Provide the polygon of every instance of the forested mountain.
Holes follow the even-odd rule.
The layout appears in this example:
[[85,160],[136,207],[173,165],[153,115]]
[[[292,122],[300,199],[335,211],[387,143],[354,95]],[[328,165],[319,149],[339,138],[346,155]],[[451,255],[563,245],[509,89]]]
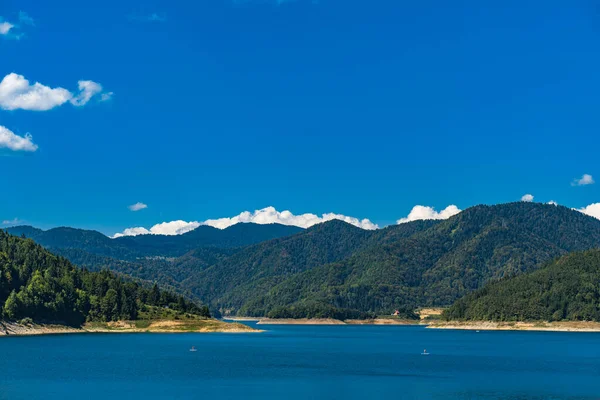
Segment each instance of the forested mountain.
[[20,226],[8,228],[8,233],[19,236],[23,235],[50,249],[78,249],[89,253],[113,258],[119,260],[133,260],[145,257],[178,257],[191,250],[202,247],[232,248],[241,247],[275,238],[287,236],[300,232],[302,228],[277,224],[269,224],[265,225],[240,223],[223,230],[207,226],[201,226],[194,230],[181,235],[170,236],[164,235],[144,235],[123,237],[112,239],[96,231],[78,229],[65,227],[55,228],[45,231],[28,226]]
[[346,259],[360,250],[407,238],[415,233],[435,225],[439,221],[419,221],[393,226],[377,231],[367,231],[338,220],[333,220],[312,227],[294,236],[273,240],[248,247],[212,266],[193,273],[182,285],[204,301],[210,302],[211,306],[225,312],[237,312],[241,309],[242,313],[265,316],[267,311],[252,301],[262,294],[266,293],[280,283],[303,272],[322,265]]
[[444,313],[444,318],[454,320],[524,321],[531,320],[557,321],[564,320],[600,321],[600,250],[596,249],[583,252],[572,253],[550,262],[542,268],[530,273],[488,284],[483,288],[460,299]]
[[[475,206],[445,221],[417,221],[373,231],[366,231],[336,220],[314,226],[306,230],[288,227],[239,224],[222,231],[218,241],[211,234],[214,228],[198,229],[180,237],[139,236],[112,240],[96,232],[81,234],[77,240],[61,243],[66,247],[56,250],[76,263],[94,269],[106,267],[138,278],[157,282],[206,303],[213,309],[229,314],[260,316],[344,316],[353,317],[391,312],[397,308],[411,318],[411,309],[420,306],[447,305],[491,281],[532,271],[550,260],[570,252],[600,247],[600,221],[562,206],[520,202],[491,206]],[[107,256],[106,245],[117,254],[123,249],[139,251],[146,256],[139,258]],[[176,258],[164,258],[177,248],[181,251],[194,243],[201,245]],[[28,229],[41,243],[58,243],[43,239],[44,232]],[[295,234],[242,246],[261,238],[287,234],[295,230]],[[153,240],[158,248],[153,250]]]
[[57,323],[78,326],[87,321],[113,321],[123,319],[132,320],[136,319],[141,309],[148,306],[167,306],[171,309],[210,317],[207,306],[200,307],[178,295],[159,290],[156,285],[151,289],[144,288],[134,282],[126,281],[109,271],[91,272],[77,268],[64,258],[52,254],[41,246],[28,239],[19,238],[0,231],[0,319],[15,320],[23,318],[31,318],[34,322]]
[[[535,269],[545,262],[568,252],[600,247],[600,221],[565,207],[521,202],[492,206],[478,206],[470,208],[447,220],[405,238],[401,237],[394,241],[368,247],[341,261],[318,266],[291,276],[268,290],[253,289],[246,302],[235,312],[250,315],[264,315],[275,310],[279,313],[286,307],[317,303],[338,308],[380,313],[388,313],[397,308],[433,305],[448,305],[463,295],[477,289],[490,280],[515,275]],[[230,305],[213,296],[210,292],[197,294],[214,306]]]

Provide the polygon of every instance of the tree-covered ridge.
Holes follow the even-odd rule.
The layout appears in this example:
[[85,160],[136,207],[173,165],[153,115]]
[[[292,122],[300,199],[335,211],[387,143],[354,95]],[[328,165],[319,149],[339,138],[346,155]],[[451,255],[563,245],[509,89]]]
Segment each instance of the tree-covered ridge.
[[533,270],[545,262],[571,251],[600,247],[600,221],[564,207],[551,205],[526,203],[512,203],[502,205],[473,207],[447,220],[404,238],[367,248],[341,261],[316,267],[289,277],[266,291],[253,295],[238,311],[243,314],[252,315],[268,314],[273,309],[290,306],[311,300],[338,308],[385,314],[398,308],[409,307],[448,305],[464,295],[483,286],[488,281]]
[[18,238],[0,230],[0,296],[1,318],[12,320],[30,318],[36,322],[59,323],[78,326],[87,321],[113,321],[122,319],[135,320],[141,310],[148,306],[159,306],[209,317],[208,307],[198,306],[182,297],[159,289],[155,284],[151,289],[145,288],[134,282],[127,281],[109,271],[91,272],[77,268],[64,258],[54,255],[30,239]]
[[168,236],[164,235],[142,235],[112,239],[96,231],[63,227],[50,229],[46,231],[28,226],[19,226],[6,229],[8,233],[19,236],[23,235],[50,249],[78,249],[89,253],[113,258],[117,260],[135,261],[140,258],[160,256],[165,257],[178,257],[183,255],[187,252],[201,247],[234,248],[246,246],[268,240],[295,234],[303,230],[302,228],[277,224],[269,224],[263,225],[248,223],[240,223],[222,230],[208,226],[201,226],[194,230],[181,235]]
[[588,251],[569,254],[549,263],[537,271],[491,283],[483,288],[460,299],[442,315],[445,319],[456,320],[524,321],[533,320],[556,321],[566,320],[577,321],[600,321],[600,248]]

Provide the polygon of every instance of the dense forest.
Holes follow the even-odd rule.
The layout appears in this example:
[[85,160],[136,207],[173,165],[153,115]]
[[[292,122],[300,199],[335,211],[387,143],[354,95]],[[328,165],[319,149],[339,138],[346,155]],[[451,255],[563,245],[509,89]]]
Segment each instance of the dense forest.
[[600,321],[600,250],[596,249],[583,252],[578,252],[567,255],[549,263],[542,268],[534,272],[488,284],[483,288],[460,299],[442,315],[445,319],[458,320],[523,321],[533,320],[556,321],[566,320],[579,321]]
[[[336,219],[305,230],[274,225],[237,224],[215,237],[210,226],[177,237],[147,236],[114,240],[97,233],[82,241],[82,232],[71,233],[78,238],[64,242],[55,250],[75,263],[95,271],[107,268],[141,279],[152,281],[209,305],[215,313],[252,316],[292,315],[296,317],[320,315],[361,315],[388,314],[397,309],[412,309],[422,306],[445,306],[493,281],[515,276],[535,270],[545,263],[567,253],[600,247],[600,221],[565,207],[545,204],[519,202],[499,205],[472,207],[444,221],[416,221],[367,232]],[[116,252],[122,246],[136,251],[124,257],[110,256],[101,243],[109,243]],[[172,257],[172,243],[178,243],[178,251],[197,246],[178,257]],[[35,228],[20,227],[25,235],[40,235]],[[42,243],[52,248],[53,242],[46,238]]]
[[146,288],[132,281],[128,281],[112,272],[107,271],[93,272],[77,268],[64,258],[53,254],[29,239],[15,237],[0,230],[0,319],[13,320],[29,318],[36,322],[65,324],[77,327],[87,321],[135,320],[142,310],[148,307],[165,307],[182,312],[210,317],[207,306],[199,306],[183,297],[159,289],[156,284],[150,288]]
[[[385,315],[397,308],[408,307],[449,305],[462,296],[481,287],[489,281],[534,270],[545,262],[568,252],[600,247],[600,221],[564,207],[551,205],[524,203],[513,203],[504,205],[472,207],[447,220],[417,232],[408,237],[368,247],[340,261],[315,267],[288,277],[269,289],[248,292],[247,301],[239,308],[232,311],[245,315],[264,315],[277,308],[289,306],[311,300],[342,309],[351,309]],[[200,297],[217,307],[230,306],[221,297],[216,299],[199,293]]]

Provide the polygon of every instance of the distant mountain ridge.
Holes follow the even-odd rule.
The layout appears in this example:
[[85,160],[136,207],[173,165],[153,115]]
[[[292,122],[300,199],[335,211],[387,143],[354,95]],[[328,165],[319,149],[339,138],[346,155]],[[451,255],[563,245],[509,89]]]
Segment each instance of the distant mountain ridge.
[[[211,234],[213,228],[197,230],[178,237],[129,237],[112,240],[98,233],[81,235],[72,247],[55,250],[76,263],[94,270],[108,268],[146,280],[153,280],[200,300],[223,314],[282,317],[350,317],[390,313],[395,310],[409,310],[421,306],[447,305],[493,281],[534,271],[548,261],[571,252],[600,248],[600,220],[562,206],[521,202],[489,206],[483,205],[472,207],[446,220],[413,221],[373,231],[367,231],[337,220],[322,223],[305,230],[279,226],[236,225],[223,231],[225,235],[216,239]],[[62,228],[63,241],[77,235],[68,229]],[[37,230],[29,228],[30,235],[40,234]],[[402,312],[410,318],[411,312]]]
[[112,239],[97,231],[63,227],[53,228],[46,231],[29,226],[18,226],[5,229],[8,233],[19,236],[23,235],[48,248],[55,249],[79,249],[86,252],[122,260],[134,260],[140,257],[160,256],[167,257],[175,257],[180,256],[193,249],[204,247],[230,248],[241,247],[271,239],[294,234],[300,232],[302,228],[277,224],[267,224],[263,225],[248,223],[240,223],[222,230],[208,226],[200,226],[194,230],[181,235],[168,236],[164,235],[150,235],[128,236]]

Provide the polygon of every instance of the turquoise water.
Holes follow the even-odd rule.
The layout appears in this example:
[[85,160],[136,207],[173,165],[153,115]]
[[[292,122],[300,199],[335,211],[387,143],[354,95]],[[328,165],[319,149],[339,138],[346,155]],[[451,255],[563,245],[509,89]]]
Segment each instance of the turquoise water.
[[[600,399],[600,334],[586,333],[486,332],[431,330],[420,327],[346,326],[265,326],[270,331],[259,334],[106,334],[0,338],[0,399],[53,399],[76,398],[94,399],[123,398],[226,399],[230,398],[341,399],[385,398],[410,399]],[[189,352],[190,346],[196,346],[198,352]],[[425,347],[430,355],[420,355]]]

